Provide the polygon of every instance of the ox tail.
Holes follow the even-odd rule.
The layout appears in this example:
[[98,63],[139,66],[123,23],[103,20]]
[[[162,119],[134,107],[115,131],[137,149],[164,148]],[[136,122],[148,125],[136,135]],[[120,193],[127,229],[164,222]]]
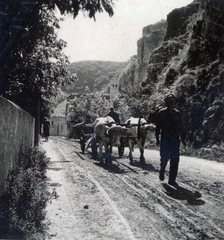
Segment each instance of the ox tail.
[[139,117],[137,129],[137,138],[140,139],[140,127],[141,117]]

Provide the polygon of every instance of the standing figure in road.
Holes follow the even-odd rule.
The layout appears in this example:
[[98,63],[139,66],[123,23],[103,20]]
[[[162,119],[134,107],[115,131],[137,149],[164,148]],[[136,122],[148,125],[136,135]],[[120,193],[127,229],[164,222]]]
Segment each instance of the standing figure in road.
[[48,117],[44,117],[43,128],[43,132],[46,143],[47,142],[50,135],[50,130],[49,132],[50,128],[50,123],[48,119],[46,118]]
[[[164,179],[164,174],[167,163],[170,159],[170,167],[168,184],[173,185],[171,186],[177,187],[176,179],[178,170],[179,160],[179,156],[180,138],[184,146],[186,146],[185,137],[185,131],[182,119],[180,114],[178,110],[174,108],[177,103],[177,98],[173,94],[169,94],[165,99],[166,108],[161,109],[158,114],[157,122],[156,127],[156,143],[158,147],[160,144],[160,167],[159,178],[162,182]],[[158,139],[161,133],[161,141]]]
[[120,121],[119,116],[117,112],[115,112],[113,107],[111,107],[110,110],[110,112],[106,115],[112,117],[114,119],[115,123],[120,124]]

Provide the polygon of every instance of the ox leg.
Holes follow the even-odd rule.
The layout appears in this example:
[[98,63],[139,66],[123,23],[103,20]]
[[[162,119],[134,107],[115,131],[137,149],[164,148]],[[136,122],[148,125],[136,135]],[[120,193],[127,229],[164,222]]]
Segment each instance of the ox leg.
[[107,166],[111,166],[112,164],[111,158],[112,150],[112,145],[108,145],[105,150],[106,155],[105,158],[105,165]]
[[118,148],[118,154],[120,158],[123,156],[124,150],[124,139],[122,136],[121,140],[121,144]]
[[112,164],[112,158],[111,160],[112,150],[113,146],[111,145],[110,145],[109,149],[108,162],[110,167]]
[[133,156],[132,158],[133,145],[131,140],[128,141],[129,147],[129,156],[130,164],[133,164]]
[[93,159],[97,159],[97,144],[96,139],[97,138],[93,137],[92,142],[91,149],[92,147],[92,157]]
[[144,149],[140,149],[140,162],[141,164],[145,164],[144,151]]
[[138,141],[138,145],[140,152],[140,162],[141,164],[145,164],[144,151],[144,141]]
[[102,153],[103,147],[102,143],[99,143],[99,151],[98,160],[99,160],[102,165],[103,163],[103,154]]

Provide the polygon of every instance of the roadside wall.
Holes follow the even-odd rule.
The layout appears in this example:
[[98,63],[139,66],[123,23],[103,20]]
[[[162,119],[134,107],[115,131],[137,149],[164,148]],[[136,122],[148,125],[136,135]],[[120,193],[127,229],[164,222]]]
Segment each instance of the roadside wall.
[[25,151],[34,146],[34,127],[35,121],[33,117],[12,102],[0,96],[0,167],[0,196],[3,192],[5,187],[5,181],[7,177],[9,170],[14,169],[17,164],[19,154],[20,150]]

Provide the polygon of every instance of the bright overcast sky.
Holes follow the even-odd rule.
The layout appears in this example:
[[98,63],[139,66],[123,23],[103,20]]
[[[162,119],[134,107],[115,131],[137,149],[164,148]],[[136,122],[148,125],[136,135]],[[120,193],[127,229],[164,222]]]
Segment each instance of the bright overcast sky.
[[59,37],[67,42],[67,46],[64,52],[68,56],[71,63],[74,62],[85,60],[124,61],[128,61],[130,57],[137,54],[137,42],[142,36],[142,31],[143,27],[150,25],[167,18],[167,14],[171,12],[173,9],[185,6],[194,1],[192,0],[114,0],[114,14],[112,18],[105,12],[96,14],[96,21],[85,16],[80,12],[78,16],[74,19],[71,17],[66,17],[65,21],[60,23],[61,27],[58,33]]

